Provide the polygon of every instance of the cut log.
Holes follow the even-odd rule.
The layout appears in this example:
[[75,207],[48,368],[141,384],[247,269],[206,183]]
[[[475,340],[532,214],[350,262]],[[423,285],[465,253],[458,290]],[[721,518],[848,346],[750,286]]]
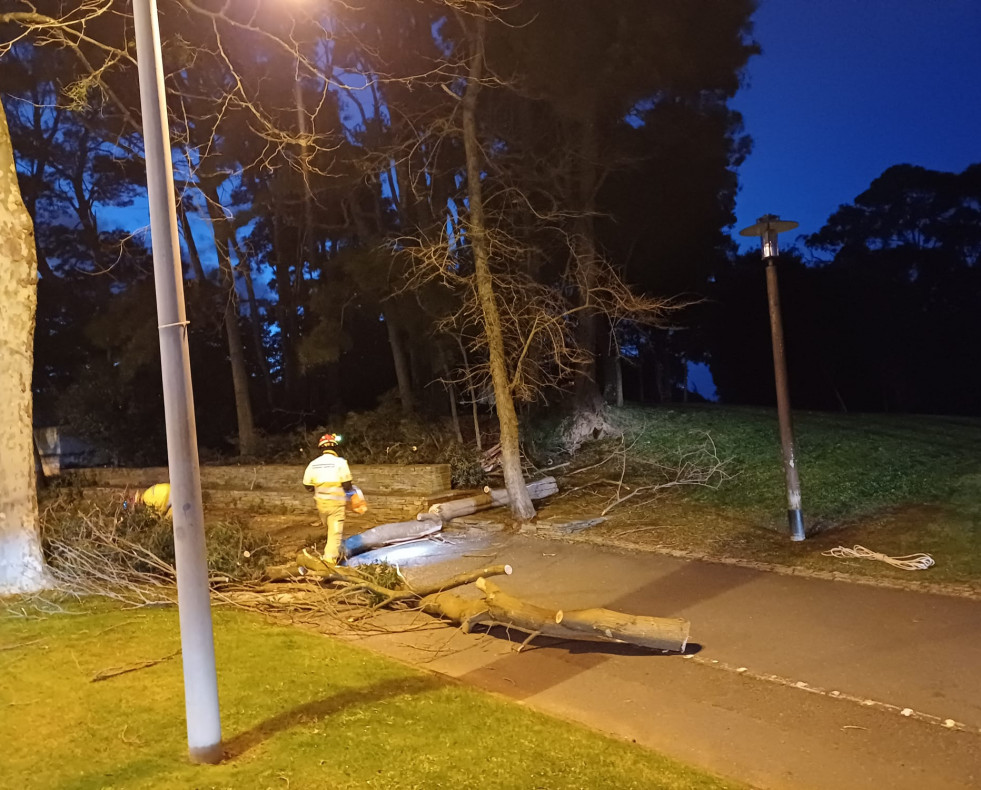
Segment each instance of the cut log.
[[420,539],[438,532],[442,529],[442,520],[437,516],[430,514],[425,514],[426,518],[403,522],[384,524],[368,529],[356,535],[350,536],[343,541],[343,547],[347,556],[355,556],[365,552],[383,547]]
[[[462,491],[458,489],[451,489],[439,492],[426,496],[426,504],[427,510],[434,505],[461,498],[466,493],[470,493],[467,491]],[[420,520],[424,517],[432,517],[432,514],[427,512],[421,513],[417,516]]]
[[485,595],[484,600],[465,599],[459,596],[442,592],[423,597],[421,603],[423,611],[456,622],[466,633],[477,623],[500,625],[530,634],[521,647],[538,635],[567,640],[624,643],[649,648],[682,652],[686,647],[690,626],[689,622],[681,619],[634,616],[600,608],[562,612],[531,604],[504,592],[492,582],[483,577],[477,580],[476,585]]
[[[296,580],[301,573],[311,580],[342,583],[345,594],[361,591],[373,593],[372,610],[385,606],[419,607],[423,612],[455,622],[467,633],[476,624],[498,625],[528,634],[519,650],[538,635],[564,640],[623,643],[651,649],[684,652],[689,637],[690,623],[685,619],[652,617],[626,614],[603,608],[562,611],[532,604],[503,591],[487,577],[512,574],[510,565],[498,565],[458,574],[442,581],[392,590],[381,586],[355,568],[326,566],[319,558],[303,552],[297,556],[297,565],[268,569],[266,578]],[[298,584],[270,584],[249,593],[256,596],[274,594],[284,588],[290,591],[283,595],[283,601],[305,602],[303,590]],[[445,591],[474,582],[484,595],[483,599],[465,598]]]
[[501,591],[499,587],[485,578],[477,579],[476,585],[485,595],[484,602],[489,616],[489,620],[530,633],[574,639],[582,637],[571,636],[564,628],[556,624],[556,610],[528,603]]
[[[482,510],[509,505],[510,500],[506,489],[487,489],[484,493],[469,497],[436,504],[429,508],[429,513],[440,517],[444,522],[457,517],[469,515]],[[558,488],[554,477],[547,477],[530,483],[526,486],[531,500],[538,500],[557,493]]]
[[556,613],[555,622],[567,629],[578,632],[602,636],[613,640],[650,648],[683,652],[689,639],[690,622],[681,618],[668,618],[630,615],[603,608],[590,608],[571,611],[560,611]]

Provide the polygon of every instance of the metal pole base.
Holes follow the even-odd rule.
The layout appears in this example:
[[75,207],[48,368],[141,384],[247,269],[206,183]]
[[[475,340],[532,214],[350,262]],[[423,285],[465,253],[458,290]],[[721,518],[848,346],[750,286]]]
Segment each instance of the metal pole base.
[[189,757],[191,762],[199,764],[218,764],[223,760],[224,756],[223,746],[221,742],[205,747],[189,747]]
[[805,540],[805,531],[801,510],[788,510],[788,521],[791,541],[801,541]]

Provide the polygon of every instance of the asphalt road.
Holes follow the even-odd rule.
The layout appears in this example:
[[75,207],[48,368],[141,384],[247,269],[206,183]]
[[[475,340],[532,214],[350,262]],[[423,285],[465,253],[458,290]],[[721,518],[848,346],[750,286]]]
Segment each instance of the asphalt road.
[[[774,574],[737,567],[587,545],[473,531],[445,534],[446,543],[409,544],[389,551],[384,558],[397,563],[409,579],[436,579],[462,570],[505,562],[515,567],[513,575],[495,579],[502,589],[537,604],[559,608],[602,606],[637,614],[682,616],[692,620],[690,655],[661,655],[625,646],[537,640],[519,654],[516,649],[525,636],[500,629],[468,635],[449,629],[423,630],[366,637],[362,644],[396,658],[518,700],[530,706],[642,744],[714,772],[764,788],[857,788],[981,788],[981,601]],[[389,615],[392,624],[420,625],[426,615]]]

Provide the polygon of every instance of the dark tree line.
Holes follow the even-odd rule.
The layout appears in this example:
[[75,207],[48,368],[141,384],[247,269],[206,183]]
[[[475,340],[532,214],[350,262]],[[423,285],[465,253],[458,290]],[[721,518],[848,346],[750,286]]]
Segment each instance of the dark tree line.
[[[850,204],[839,207],[822,229],[804,240],[814,257],[804,260],[798,255],[781,255],[779,266],[793,404],[801,408],[838,410],[968,414],[981,413],[981,213],[981,163],[955,174],[906,165],[890,167]],[[763,269],[758,254],[746,254],[721,271],[713,287],[714,304],[706,310],[707,345],[719,394],[726,402],[767,404],[774,402]]]
[[[235,444],[244,455],[258,451],[261,433],[324,424],[332,415],[369,407],[391,389],[405,412],[448,413],[493,389],[497,403],[567,403],[579,413],[598,416],[604,399],[623,400],[624,357],[660,370],[662,397],[670,397],[681,371],[676,358],[701,352],[672,328],[687,320],[671,298],[703,290],[708,277],[725,265],[738,166],[748,147],[738,116],[726,106],[755,47],[748,36],[752,2],[586,2],[370,2],[356,6],[168,0],[160,12],[186,278],[199,430],[203,446]],[[0,75],[25,201],[38,230],[39,294],[35,396],[44,420],[71,423],[130,458],[162,449],[158,364],[149,255],[144,236],[116,230],[108,220],[141,194],[143,171],[131,17],[122,2],[48,0],[1,15]]]

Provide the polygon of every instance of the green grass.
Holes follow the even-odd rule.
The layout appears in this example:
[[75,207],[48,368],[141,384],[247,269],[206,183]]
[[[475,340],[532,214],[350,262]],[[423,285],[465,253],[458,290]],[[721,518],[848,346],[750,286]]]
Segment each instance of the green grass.
[[[806,509],[811,521],[823,526],[878,511],[885,506],[942,501],[953,499],[963,478],[981,472],[981,420],[911,416],[798,413],[794,416],[800,474]],[[700,489],[694,493],[695,500],[766,516],[782,522],[786,504],[778,426],[774,410],[710,406],[692,406],[681,408],[626,408],[617,414],[617,420],[631,436],[639,437],[638,450],[655,454],[667,448],[690,446],[705,434],[711,435],[721,457],[730,459],[730,469],[737,477],[716,491]]]
[[[707,555],[910,580],[981,585],[981,419],[908,416],[813,413],[794,413],[805,522],[810,538],[801,544],[790,544],[786,537],[786,497],[776,412],[772,409],[696,405],[662,407],[627,407],[611,412],[611,418],[633,443],[632,452],[647,458],[663,457],[679,448],[691,448],[710,436],[733,477],[716,490],[705,488],[678,488],[652,505],[632,509],[628,503],[612,511],[608,522],[583,538],[602,541],[621,534],[628,542]],[[938,565],[923,574],[894,570],[881,563],[822,557],[821,552],[837,545],[860,545],[893,555],[927,551],[935,557]],[[591,513],[598,508],[584,493],[567,498],[558,508]],[[648,483],[642,465],[628,469],[627,481],[634,486]],[[609,441],[587,453],[598,458],[620,443]],[[618,477],[620,471],[609,466],[595,473],[600,477]],[[566,487],[583,484],[582,476],[570,478]]]
[[175,610],[122,610],[100,601],[67,606],[74,613],[49,616],[0,617],[0,784],[10,788],[93,790],[112,788],[230,788],[234,790],[261,788],[721,788],[734,786],[637,747],[540,714],[480,692],[427,675],[349,645],[295,629],[271,625],[256,616],[230,611],[215,612],[215,633],[225,745],[231,756],[220,766],[198,766],[187,763],[180,658],[99,682],[90,682],[98,671],[167,656],[179,646]]

